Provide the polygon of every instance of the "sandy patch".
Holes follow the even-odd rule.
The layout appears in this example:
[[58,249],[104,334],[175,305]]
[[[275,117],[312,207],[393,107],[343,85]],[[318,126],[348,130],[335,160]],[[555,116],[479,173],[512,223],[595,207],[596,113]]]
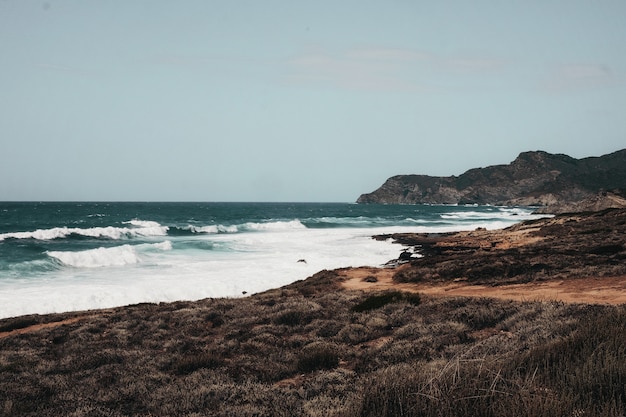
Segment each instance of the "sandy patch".
[[80,316],[60,321],[29,326],[22,328],[6,332],[0,332],[0,339],[6,337],[33,332],[44,329],[48,329],[58,327],[64,325],[71,324],[92,316]]
[[[349,290],[380,290],[393,289],[416,292],[434,296],[459,296],[488,297],[521,301],[541,301],[552,300],[570,303],[607,304],[626,304],[626,276],[581,278],[496,286],[472,285],[465,282],[441,283],[396,283],[391,279],[401,266],[397,268],[374,268],[366,267],[362,268],[344,269],[338,271],[343,279],[342,286]],[[365,278],[375,278],[377,282],[366,282]]]

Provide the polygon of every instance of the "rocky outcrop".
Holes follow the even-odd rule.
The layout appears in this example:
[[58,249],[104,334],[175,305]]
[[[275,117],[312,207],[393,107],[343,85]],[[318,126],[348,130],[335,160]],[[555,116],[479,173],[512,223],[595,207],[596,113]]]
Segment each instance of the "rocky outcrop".
[[496,230],[477,229],[473,231],[444,234],[414,234],[408,233],[376,236],[380,240],[392,238],[397,242],[413,247],[423,257],[410,259],[410,265],[398,269],[393,279],[398,282],[463,282],[492,285],[517,284],[526,282],[595,277],[595,278],[625,276],[626,269],[626,209],[610,209],[591,213],[566,214],[519,223],[506,229]]
[[558,205],[579,203],[607,190],[618,196],[626,195],[626,149],[602,156],[576,159],[563,154],[551,154],[543,151],[523,152],[510,164],[471,169],[459,176],[437,177],[422,175],[400,175],[389,178],[380,188],[371,193],[361,195],[358,199],[357,203],[406,204],[478,204],[544,206],[549,207]]
[[611,208],[626,208],[626,199],[616,194],[609,192],[601,192],[579,202],[566,202],[553,204],[539,208],[535,213],[542,214],[560,214],[567,213],[590,212],[595,212],[605,210]]

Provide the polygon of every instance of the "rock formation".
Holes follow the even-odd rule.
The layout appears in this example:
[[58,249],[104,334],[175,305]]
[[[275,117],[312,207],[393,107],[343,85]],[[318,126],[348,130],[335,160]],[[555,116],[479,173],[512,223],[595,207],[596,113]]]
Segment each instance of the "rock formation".
[[358,199],[357,203],[402,204],[480,204],[505,205],[546,206],[548,211],[553,207],[576,204],[608,191],[618,197],[626,195],[626,149],[602,156],[578,159],[562,154],[551,154],[543,151],[523,152],[510,164],[471,169],[459,176],[437,177],[425,175],[400,175],[389,178],[380,188],[371,193],[361,195]]
[[484,229],[446,234],[418,234],[406,233],[376,236],[380,240],[392,238],[397,242],[413,247],[415,251],[424,257],[410,259],[410,265],[399,269],[393,279],[398,282],[451,282],[462,281],[475,284],[500,285],[559,279],[617,277],[626,275],[626,209],[609,209],[591,213],[568,214],[519,223],[506,229],[489,231]]

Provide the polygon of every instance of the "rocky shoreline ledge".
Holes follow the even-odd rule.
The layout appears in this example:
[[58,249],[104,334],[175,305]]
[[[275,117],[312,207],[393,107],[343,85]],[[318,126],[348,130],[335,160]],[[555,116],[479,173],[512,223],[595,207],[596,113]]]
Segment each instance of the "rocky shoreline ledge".
[[[522,286],[585,282],[589,293],[624,293],[625,260],[626,210],[606,210],[601,212],[563,215],[524,223],[499,231],[476,230],[462,233],[434,235],[396,234],[377,238],[391,238],[425,256],[405,255],[405,263],[395,268],[352,268],[320,272],[306,280],[241,299],[209,299],[200,301],[136,305],[98,311],[26,316],[0,320],[0,416],[400,416],[546,416],[619,416],[626,413],[626,305],[575,298],[566,303],[555,297],[498,297],[487,290],[505,291]],[[453,289],[475,289],[472,298],[455,293]]]
[[399,234],[376,236],[377,239],[393,239],[397,242],[410,247],[423,256],[419,258],[410,258],[410,267],[397,272],[393,279],[397,282],[409,282],[462,280],[477,284],[500,285],[559,279],[617,276],[626,275],[626,209],[609,209],[597,212],[566,214],[516,224],[506,229],[490,231],[484,229],[450,234]]
[[380,240],[391,239],[410,248],[390,264],[401,266],[386,269],[374,268],[346,269],[342,271],[345,288],[366,290],[396,288],[430,294],[483,296],[520,300],[533,300],[544,299],[571,302],[621,304],[626,302],[626,209],[608,209],[596,212],[565,214],[517,224],[506,229],[489,231],[482,229],[466,232],[443,234],[400,234],[374,236]]

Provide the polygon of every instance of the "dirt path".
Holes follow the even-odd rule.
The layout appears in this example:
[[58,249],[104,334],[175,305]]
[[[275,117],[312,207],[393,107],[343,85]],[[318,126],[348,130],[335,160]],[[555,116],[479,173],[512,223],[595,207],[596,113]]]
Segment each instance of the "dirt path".
[[41,324],[37,324],[21,328],[6,332],[0,332],[0,339],[11,336],[33,332],[43,329],[55,328],[60,326],[74,323],[92,316],[80,316],[64,320],[53,322]]
[[[375,290],[396,289],[436,296],[464,296],[489,297],[522,301],[553,300],[572,303],[607,304],[626,304],[626,276],[607,277],[597,278],[582,278],[497,286],[473,285],[461,282],[435,284],[423,283],[396,283],[392,281],[392,276],[399,269],[387,268],[354,268],[341,270],[340,275],[345,278],[342,284],[345,289],[368,290]],[[367,277],[375,277],[377,282],[365,282]]]

